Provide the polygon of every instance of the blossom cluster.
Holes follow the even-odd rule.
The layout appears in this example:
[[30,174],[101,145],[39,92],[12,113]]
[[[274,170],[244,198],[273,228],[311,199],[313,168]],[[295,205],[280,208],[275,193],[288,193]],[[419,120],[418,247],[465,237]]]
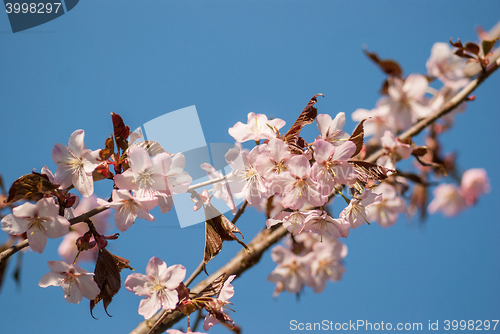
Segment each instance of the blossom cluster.
[[[118,239],[118,234],[107,235],[109,210],[113,208],[116,227],[121,233],[129,230],[137,218],[149,221],[156,220],[150,212],[156,206],[165,214],[173,208],[173,195],[190,192],[195,205],[193,210],[204,209],[207,219],[204,265],[221,251],[222,241],[235,240],[248,249],[233,233],[242,233],[210,203],[213,197],[222,199],[234,215],[238,211],[234,198],[243,199],[248,205],[267,210],[267,229],[275,230],[281,224],[287,234],[284,243],[273,248],[271,256],[277,266],[267,278],[276,285],[275,296],[284,291],[299,294],[306,285],[318,293],[323,292],[328,281],[339,281],[345,271],[342,263],[348,249],[339,239],[347,237],[352,230],[374,221],[384,228],[394,225],[402,213],[411,214],[415,206],[430,213],[441,211],[447,216],[452,216],[475,204],[480,196],[490,191],[490,186],[486,170],[478,168],[468,169],[461,177],[460,185],[440,184],[434,190],[434,198],[427,207],[427,192],[432,178],[439,180],[448,173],[457,176],[453,157],[442,157],[438,137],[448,125],[434,125],[425,138],[426,146],[419,146],[410,140],[401,140],[399,134],[443,106],[447,100],[470,81],[464,72],[465,62],[454,54],[447,44],[436,43],[427,64],[428,75],[412,74],[404,77],[397,63],[388,71],[375,55],[370,57],[389,75],[383,85],[382,96],[372,110],[358,109],[352,113],[352,119],[360,123],[351,135],[344,131],[347,116],[341,111],[334,116],[317,113],[315,95],[286,134],[279,133],[286,123],[278,118],[270,119],[264,114],[249,113],[246,124],[238,122],[228,131],[237,143],[224,157],[232,170],[226,177],[207,162],[200,166],[214,183],[199,194],[191,184],[192,178],[184,169],[186,162],[183,153],[171,154],[152,142],[133,143],[141,133],[131,132],[118,115],[112,113],[115,135],[105,141],[105,149],[89,150],[84,143],[85,131],[77,130],[71,134],[67,146],[57,143],[52,150],[52,158],[57,167],[53,174],[46,165],[40,173],[26,175],[15,182],[9,193],[9,202],[24,201],[1,220],[1,229],[16,238],[27,239],[33,252],[43,253],[48,238],[63,238],[58,250],[64,261],[48,261],[50,271],[39,280],[39,287],[61,286],[68,303],[79,303],[84,297],[91,300],[91,308],[102,299],[107,306],[120,287],[109,282],[108,277],[128,267],[128,260],[113,255],[106,250],[108,240]],[[236,326],[225,310],[234,292],[232,275],[213,283],[198,295],[193,295],[183,282],[187,269],[180,264],[169,267],[157,257],[152,257],[146,268],[146,274],[133,273],[124,282],[126,289],[144,298],[139,305],[138,313],[148,319],[160,310],[178,310],[187,315],[202,307],[208,312],[203,326],[206,331],[219,322]],[[109,200],[94,195],[94,181],[111,179],[115,184]],[[310,143],[300,137],[301,127],[315,122],[319,133]],[[95,273],[90,273],[76,265],[78,261],[98,259]],[[330,204],[341,196],[346,205],[334,216]],[[401,171],[402,161],[412,159],[417,172]],[[375,163],[364,160],[374,147],[382,151]],[[442,82],[443,88],[438,91],[428,85],[434,78]],[[249,150],[242,147],[241,143],[255,140],[256,146]],[[408,206],[406,191],[413,190]],[[96,215],[82,218],[95,209]],[[73,192],[75,188],[83,198]]]

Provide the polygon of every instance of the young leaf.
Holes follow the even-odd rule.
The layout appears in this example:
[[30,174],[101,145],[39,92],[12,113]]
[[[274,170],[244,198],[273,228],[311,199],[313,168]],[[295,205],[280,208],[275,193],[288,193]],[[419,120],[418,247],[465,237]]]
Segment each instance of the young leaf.
[[402,75],[402,70],[400,66],[396,61],[390,60],[383,60],[379,59],[378,54],[369,52],[365,49],[364,52],[374,63],[378,65],[381,70],[388,75],[397,77],[401,77]]
[[479,46],[474,43],[468,42],[470,43],[466,43],[464,50],[473,54],[478,55],[480,51],[480,50]]
[[317,108],[313,107],[317,100],[318,95],[325,96],[320,93],[312,97],[302,112],[286,134],[284,135],[283,139],[289,146],[292,153],[297,154],[302,154],[304,149],[307,145],[306,141],[300,137],[300,133],[303,127],[306,125],[313,123],[317,115]]
[[243,237],[242,233],[236,226],[217,210],[211,203],[210,205],[205,208],[206,224],[206,230],[205,251],[203,263],[205,272],[206,272],[206,264],[220,252],[222,248],[222,242],[235,240],[248,250],[248,247],[240,240],[235,235],[235,233],[239,233]]
[[381,181],[387,178],[389,172],[395,172],[395,171],[379,165],[363,161],[355,160],[349,160],[349,164],[353,165],[354,169],[358,175],[358,180],[364,184],[368,183],[369,180]]
[[130,129],[129,126],[126,126],[123,121],[120,115],[117,114],[112,112],[111,114],[112,118],[115,140],[118,147],[124,151],[128,148],[128,144],[127,139],[130,133]]
[[[130,145],[130,148],[137,146],[141,147],[147,150],[150,157],[156,156],[157,154],[165,152],[165,153],[170,154],[170,153],[165,150],[158,142],[154,141],[141,141]],[[126,152],[128,155],[128,150]]]
[[99,295],[95,299],[90,301],[90,311],[93,318],[92,310],[102,300],[105,311],[108,316],[107,307],[111,303],[112,299],[120,289],[121,285],[120,271],[124,268],[134,269],[128,265],[129,261],[121,257],[114,255],[105,249],[101,249],[98,256],[94,273],[95,274],[94,279],[101,291]]
[[482,45],[483,51],[485,56],[489,53],[494,46],[498,38],[497,38],[493,40],[484,40],[482,41]]
[[103,160],[107,160],[114,152],[114,145],[113,136],[111,135],[110,137],[106,139],[105,144],[105,149],[101,149],[99,153],[100,158]]
[[356,146],[356,150],[353,156],[356,156],[361,151],[363,147],[364,135],[364,131],[363,124],[366,119],[366,118],[362,120],[361,120],[348,140],[353,142]]
[[59,185],[52,183],[47,176],[36,172],[31,172],[33,173],[25,175],[14,181],[10,189],[8,197],[5,204],[10,204],[23,199],[32,200],[38,200],[42,198],[44,194],[50,193],[52,191],[58,189]]
[[459,38],[457,42],[452,42],[452,40],[450,37],[450,44],[455,47],[461,49],[463,48],[463,46]]
[[226,278],[226,273],[223,273],[212,282],[199,293],[197,294],[195,298],[202,297],[208,297],[216,295],[220,292],[227,277]]

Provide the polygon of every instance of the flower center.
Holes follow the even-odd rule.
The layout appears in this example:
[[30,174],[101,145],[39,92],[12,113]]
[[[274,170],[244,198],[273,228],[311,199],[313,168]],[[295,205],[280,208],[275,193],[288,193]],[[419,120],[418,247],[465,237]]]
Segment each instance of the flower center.
[[152,174],[150,173],[146,170],[138,171],[138,175],[136,179],[136,183],[140,189],[146,189],[151,188],[151,187],[155,182],[152,177]]

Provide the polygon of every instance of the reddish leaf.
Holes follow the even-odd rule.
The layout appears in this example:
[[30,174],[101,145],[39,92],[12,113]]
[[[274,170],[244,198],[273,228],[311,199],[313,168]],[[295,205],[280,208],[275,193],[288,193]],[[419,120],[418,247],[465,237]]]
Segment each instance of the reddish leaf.
[[128,144],[127,139],[130,133],[130,129],[129,126],[126,126],[123,121],[121,117],[117,114],[112,112],[111,114],[112,118],[115,139],[117,146],[123,150],[124,151],[128,148]]
[[214,296],[218,294],[222,288],[224,283],[227,278],[225,273],[223,273],[212,282],[199,293],[197,294],[195,298],[202,297],[207,297]]
[[44,194],[47,194],[54,190],[58,189],[59,185],[53,183],[49,180],[47,176],[36,172],[31,172],[33,173],[25,175],[14,181],[10,189],[6,204],[9,204],[23,199],[36,201],[42,198]]
[[458,41],[454,43],[454,41],[453,43],[451,37],[450,39],[450,44],[455,47],[461,49],[463,48],[463,46],[460,40],[459,38]]
[[478,45],[474,43],[468,42],[470,43],[466,43],[464,50],[473,54],[478,55],[480,51],[480,49]]
[[91,315],[93,316],[92,312],[94,307],[102,300],[105,311],[108,316],[107,307],[111,303],[112,299],[120,289],[121,285],[120,271],[125,268],[133,269],[128,265],[129,261],[121,257],[114,255],[105,249],[101,249],[98,256],[94,273],[95,274],[94,279],[101,291],[99,295],[95,299],[90,301],[90,307]]
[[365,120],[366,122],[366,118],[362,120],[361,120],[348,140],[353,142],[356,146],[356,150],[353,156],[356,156],[361,151],[363,147],[364,137],[364,131],[363,124]]
[[420,157],[426,155],[428,151],[428,148],[424,146],[419,146],[421,147],[414,147],[412,153],[412,155]]
[[220,252],[222,248],[222,242],[235,240],[247,249],[249,248],[240,240],[235,235],[235,233],[239,233],[243,237],[241,231],[230,221],[216,209],[213,205],[209,205],[205,210],[206,220],[206,230],[205,251],[203,263],[205,272],[206,272],[206,264]]
[[318,95],[325,96],[320,93],[312,97],[302,112],[286,134],[284,135],[283,139],[289,146],[292,153],[297,154],[302,154],[304,149],[307,145],[304,139],[300,137],[300,133],[303,127],[306,125],[313,123],[317,115],[317,108],[313,107],[317,100]]
[[396,61],[390,60],[383,60],[379,59],[378,54],[369,52],[365,49],[364,52],[374,63],[378,65],[381,70],[388,75],[392,76],[401,77],[402,75],[402,70],[400,66]]
[[107,160],[114,152],[114,145],[113,136],[111,135],[110,137],[106,139],[105,144],[105,149],[100,150],[99,154],[101,159],[103,160]]
[[349,161],[358,175],[358,180],[364,184],[368,183],[369,180],[381,181],[387,178],[389,172],[395,172],[395,171],[379,165],[363,161],[355,160],[349,160]]
[[[157,155],[157,154],[165,152],[165,153],[170,154],[170,153],[165,150],[158,142],[154,141],[143,141],[132,144],[129,149],[135,146],[138,146],[143,148],[147,150],[150,157],[151,156],[152,157]],[[126,152],[127,156],[128,154],[128,149]]]

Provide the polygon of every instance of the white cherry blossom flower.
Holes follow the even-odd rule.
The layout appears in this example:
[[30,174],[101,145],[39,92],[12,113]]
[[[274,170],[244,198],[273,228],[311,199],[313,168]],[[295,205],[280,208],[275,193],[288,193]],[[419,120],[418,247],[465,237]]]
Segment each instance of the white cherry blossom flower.
[[346,122],[345,117],[345,113],[339,112],[333,120],[330,115],[326,114],[321,114],[317,115],[316,119],[317,125],[321,135],[317,137],[325,140],[337,146],[345,142],[350,136],[350,135],[342,130]]
[[97,160],[99,157],[99,150],[92,151],[86,148],[84,141],[84,130],[76,130],[69,138],[68,146],[56,143],[52,151],[52,159],[58,166],[55,175],[55,182],[60,185],[63,190],[73,185],[84,197],[90,196],[94,191],[92,172],[101,163]]
[[100,293],[100,290],[93,278],[93,274],[77,266],[65,263],[64,261],[47,261],[48,265],[51,271],[42,277],[38,285],[43,288],[50,286],[61,286],[64,292],[64,298],[70,303],[79,304],[84,297],[90,300],[94,300],[96,296]]
[[179,300],[178,295],[177,288],[185,277],[186,271],[185,267],[181,265],[174,265],[168,268],[165,262],[158,258],[152,257],[148,263],[146,270],[146,274],[135,273],[128,276],[125,282],[126,289],[136,294],[136,295],[145,297],[140,303],[139,309],[138,313],[148,319],[152,317],[156,312],[162,308],[166,310],[171,310],[175,309]]
[[285,121],[280,119],[276,118],[272,120],[268,120],[267,116],[263,114],[256,114],[251,111],[248,115],[248,121],[246,125],[241,122],[237,122],[233,127],[228,130],[229,134],[238,142],[244,142],[249,140],[253,140],[257,141],[261,139],[268,139],[275,138],[277,134],[273,131],[273,127],[278,130],[283,127],[286,123]]
[[13,209],[13,213],[6,216],[1,220],[2,230],[13,235],[20,234],[26,232],[30,247],[34,251],[38,253],[42,253],[45,247],[47,241],[47,237],[54,238],[58,238],[68,233],[70,224],[66,218],[58,215],[59,208],[55,203],[54,198],[43,198],[35,204],[27,202]]
[[120,189],[118,190],[114,189],[112,195],[112,202],[108,202],[102,199],[97,199],[98,204],[112,208],[116,210],[114,218],[117,226],[122,233],[131,227],[136,217],[149,221],[155,221],[154,217],[148,212],[156,206],[158,202],[156,198],[143,198],[132,196],[128,190]]

